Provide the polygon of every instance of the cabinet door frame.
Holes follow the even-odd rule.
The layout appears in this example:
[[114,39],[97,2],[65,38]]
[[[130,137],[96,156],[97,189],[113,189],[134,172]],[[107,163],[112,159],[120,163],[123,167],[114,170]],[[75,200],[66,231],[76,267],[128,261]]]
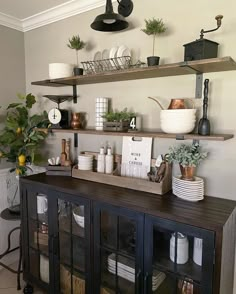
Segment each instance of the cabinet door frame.
[[[49,284],[47,285],[43,282],[38,279],[33,275],[31,274],[30,267],[30,259],[29,252],[30,248],[29,239],[29,213],[28,209],[29,203],[28,197],[37,197],[37,194],[41,193],[47,195],[47,198],[49,193],[49,189],[38,185],[29,184],[25,184],[21,183],[20,186],[21,209],[21,232],[22,236],[21,238],[22,242],[23,268],[23,277],[26,281],[37,285],[41,288],[45,290],[50,291],[53,282],[53,278],[51,275],[51,268],[53,268],[50,262],[50,239],[48,243],[49,265]],[[48,238],[52,230],[48,222],[48,230],[49,230],[48,234]],[[36,204],[37,207],[37,201]],[[49,218],[48,221],[49,223]]]
[[149,215],[145,215],[145,225],[144,236],[147,246],[144,253],[144,293],[146,294],[153,293],[150,291],[151,287],[152,266],[153,254],[153,230],[154,226],[162,228],[167,229],[174,232],[181,232],[189,236],[192,236],[203,239],[202,258],[202,276],[203,278],[201,282],[201,294],[213,294],[213,286],[215,255],[215,232],[186,224],[173,221],[161,218],[154,217]]
[[88,294],[93,293],[91,292],[92,276],[92,269],[91,265],[92,261],[91,256],[91,202],[90,200],[77,195],[76,196],[71,194],[56,191],[52,191],[53,196],[49,202],[49,207],[50,205],[51,211],[50,220],[52,221],[49,225],[53,226],[53,234],[50,239],[51,239],[53,243],[52,248],[53,264],[57,269],[54,273],[54,283],[55,287],[53,293],[60,293],[60,267],[59,244],[59,224],[54,220],[58,220],[58,199],[77,205],[83,205],[84,209],[85,235],[84,234],[85,248],[86,248],[85,253],[85,293]]
[[119,206],[115,206],[110,204],[99,202],[93,201],[93,220],[94,252],[94,287],[92,293],[96,294],[100,294],[101,278],[101,271],[100,262],[101,258],[100,253],[100,235],[101,237],[100,230],[100,212],[105,211],[114,215],[129,218],[136,222],[136,243],[135,266],[135,294],[143,294],[143,250],[144,242],[143,238],[144,234],[144,214],[139,212],[134,211],[127,208],[124,208]]

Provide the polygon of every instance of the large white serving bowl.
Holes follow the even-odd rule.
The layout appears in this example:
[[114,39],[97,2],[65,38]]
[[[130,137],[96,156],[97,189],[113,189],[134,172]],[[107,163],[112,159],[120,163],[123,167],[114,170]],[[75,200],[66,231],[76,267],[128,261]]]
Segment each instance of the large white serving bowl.
[[80,227],[84,228],[84,206],[77,206],[77,207],[73,209],[73,214],[75,221]]
[[51,79],[55,79],[60,78],[69,77],[73,76],[73,70],[74,66],[73,64],[61,63],[50,63],[49,66],[49,78]]
[[195,121],[194,123],[186,124],[169,123],[165,123],[161,122],[161,128],[163,132],[171,134],[185,134],[190,133],[194,130],[195,126]]
[[174,119],[176,118],[180,118],[182,117],[187,119],[194,118],[195,118],[196,114],[196,109],[178,109],[176,110],[161,110],[160,115],[160,117],[161,119],[166,118]]

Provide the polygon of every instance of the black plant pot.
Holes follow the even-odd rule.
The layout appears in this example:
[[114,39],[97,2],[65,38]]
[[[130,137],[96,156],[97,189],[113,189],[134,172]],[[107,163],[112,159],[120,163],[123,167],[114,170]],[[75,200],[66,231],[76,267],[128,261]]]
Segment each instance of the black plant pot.
[[75,76],[79,75],[83,75],[83,68],[81,68],[75,67],[74,70],[74,74]]
[[154,66],[159,65],[159,63],[160,57],[158,56],[149,56],[151,57],[147,57],[147,62],[148,66]]

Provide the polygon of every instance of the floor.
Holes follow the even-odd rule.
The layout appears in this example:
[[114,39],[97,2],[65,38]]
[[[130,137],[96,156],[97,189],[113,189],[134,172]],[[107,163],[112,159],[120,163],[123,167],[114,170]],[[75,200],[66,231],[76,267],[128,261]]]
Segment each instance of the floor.
[[[5,269],[1,269],[3,270],[0,270],[0,294],[18,294],[23,293],[23,289],[25,285],[25,283],[22,279],[22,273],[21,276],[21,290],[17,291],[16,284],[17,286],[17,279],[16,275]],[[44,292],[43,292],[38,289],[34,289],[34,294],[44,294]],[[13,266],[12,264],[12,268],[16,268],[18,264],[14,264]]]

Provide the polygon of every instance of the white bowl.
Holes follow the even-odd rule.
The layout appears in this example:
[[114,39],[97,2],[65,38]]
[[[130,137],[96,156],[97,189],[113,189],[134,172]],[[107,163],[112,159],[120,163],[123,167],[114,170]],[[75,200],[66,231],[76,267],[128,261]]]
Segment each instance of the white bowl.
[[60,78],[69,77],[73,76],[73,71],[74,65],[65,63],[50,63],[49,66],[49,78],[51,79],[55,79]]
[[196,113],[196,109],[169,109],[165,110],[161,110],[161,113],[166,114],[172,114],[170,115],[176,114],[185,115],[190,114],[194,114]]
[[84,206],[79,206],[73,209],[73,214],[75,221],[80,227],[84,228]]
[[173,134],[185,134],[189,133],[193,131],[195,127],[195,121],[194,123],[186,124],[168,123],[161,123],[161,128],[163,132]]

